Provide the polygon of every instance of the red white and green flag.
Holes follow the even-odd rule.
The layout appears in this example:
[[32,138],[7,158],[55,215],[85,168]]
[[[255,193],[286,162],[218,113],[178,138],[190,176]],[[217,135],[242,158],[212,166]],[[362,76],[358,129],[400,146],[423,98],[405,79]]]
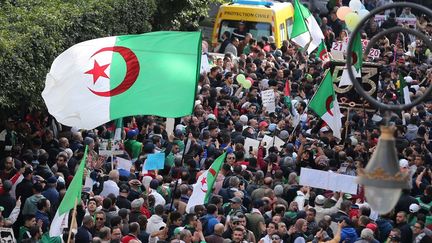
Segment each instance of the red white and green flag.
[[398,83],[400,102],[403,104],[410,104],[411,102],[409,91],[409,89],[406,82],[405,78],[404,78],[400,73]]
[[307,48],[307,53],[309,54],[313,52],[320,44],[324,37],[320,27],[316,20],[308,8],[307,8],[297,0],[294,0],[293,4],[294,6],[294,11],[292,31],[290,36],[291,40],[303,48]]
[[79,167],[68,188],[62,200],[52,221],[49,232],[49,236],[52,237],[59,236],[63,233],[63,229],[68,227],[69,212],[74,208],[75,202],[81,202],[81,195],[83,184],[83,178],[85,166],[86,164],[88,147],[86,146],[83,157],[80,163]]
[[333,85],[333,81],[332,79],[331,72],[327,71],[323,80],[311,101],[310,100],[309,106],[314,112],[323,119],[332,130],[334,136],[340,139],[341,135],[340,131],[342,127],[341,116],[339,105],[337,99]]
[[208,170],[204,171],[199,177],[195,185],[194,185],[192,194],[189,199],[186,209],[187,213],[193,207],[197,205],[204,205],[209,200],[213,190],[213,186],[215,182],[219,172],[225,160],[226,152],[225,152],[214,161]]
[[90,40],[74,45],[58,56],[54,61],[46,78],[45,87],[42,95],[49,111],[60,123],[70,126],[86,129],[91,129],[115,119],[135,115],[155,115],[165,117],[179,117],[190,115],[193,110],[196,87],[200,72],[201,44],[201,32],[186,32],[164,31],[134,35],[116,36]]
[[326,65],[327,63],[331,61],[331,57],[323,40],[322,40],[319,46],[318,47],[317,53],[319,58],[322,62],[322,66]]
[[284,94],[284,103],[288,109],[291,109],[292,104],[291,102],[291,98],[290,81],[288,80],[287,79],[285,83]]
[[[361,69],[363,62],[363,52],[361,38],[360,34],[357,34],[354,38],[352,57],[352,68],[354,75],[357,79],[361,77]],[[341,79],[339,83],[339,87],[347,85],[352,85],[352,82],[349,76],[347,67],[345,67],[342,74]],[[349,37],[353,39],[353,36]]]

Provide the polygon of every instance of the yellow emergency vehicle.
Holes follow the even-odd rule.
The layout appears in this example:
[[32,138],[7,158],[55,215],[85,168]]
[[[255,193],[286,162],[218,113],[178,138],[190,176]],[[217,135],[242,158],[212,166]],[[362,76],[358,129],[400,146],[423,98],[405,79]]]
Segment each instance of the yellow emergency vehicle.
[[265,36],[266,37],[273,36],[275,40],[275,44],[279,47],[281,46],[283,40],[289,39],[288,33],[289,33],[288,26],[292,26],[293,14],[294,10],[292,4],[287,2],[268,1],[258,0],[234,0],[232,3],[224,4],[220,6],[215,22],[212,37],[212,44],[214,48],[223,41],[222,38],[224,32],[228,31],[232,35],[237,36],[241,36],[245,33],[251,33],[254,39],[261,40],[261,37]]

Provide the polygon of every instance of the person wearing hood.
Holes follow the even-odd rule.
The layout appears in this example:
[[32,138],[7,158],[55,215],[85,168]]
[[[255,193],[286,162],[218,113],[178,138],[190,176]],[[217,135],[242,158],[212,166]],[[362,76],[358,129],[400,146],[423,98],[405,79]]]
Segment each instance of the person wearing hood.
[[356,241],[358,238],[358,236],[356,232],[354,226],[353,228],[353,223],[349,217],[345,216],[344,216],[340,218],[340,222],[342,222],[341,238],[341,242],[352,243],[356,242]]
[[156,205],[155,208],[155,212],[148,220],[146,231],[147,233],[151,235],[153,233],[157,231],[162,227],[166,227],[166,225],[163,220],[162,215],[163,215],[164,207],[163,205]]
[[39,183],[35,183],[32,188],[33,192],[33,195],[30,197],[26,199],[22,213],[24,215],[30,215],[30,214],[34,215],[37,211],[37,204],[41,199],[45,198],[41,193],[43,189],[43,186]]
[[406,139],[411,142],[412,141],[416,139],[417,137],[418,126],[417,125],[418,121],[418,117],[414,116],[412,117],[411,118],[410,122],[407,126],[407,130],[405,136]]

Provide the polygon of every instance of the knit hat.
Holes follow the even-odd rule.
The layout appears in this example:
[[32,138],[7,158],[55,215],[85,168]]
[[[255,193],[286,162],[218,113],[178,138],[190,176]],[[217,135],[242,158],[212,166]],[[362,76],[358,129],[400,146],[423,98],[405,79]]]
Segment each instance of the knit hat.
[[323,195],[317,195],[315,199],[315,205],[322,206],[324,204],[325,198]]

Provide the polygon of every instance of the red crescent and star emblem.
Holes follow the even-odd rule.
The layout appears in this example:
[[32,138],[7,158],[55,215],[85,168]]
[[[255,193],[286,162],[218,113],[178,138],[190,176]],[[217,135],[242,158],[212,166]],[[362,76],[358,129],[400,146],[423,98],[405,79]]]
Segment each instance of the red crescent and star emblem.
[[328,51],[325,49],[323,49],[319,54],[320,59],[323,60],[327,60],[328,58]]
[[332,116],[333,116],[333,114],[331,110],[330,106],[333,101],[333,95],[330,95],[326,100],[326,109],[328,113]]
[[[200,188],[202,192],[207,193],[207,189],[208,187],[207,182],[207,178],[205,177],[203,177],[200,182],[201,184],[201,188]],[[213,168],[209,168],[208,173],[209,173],[214,177],[216,176],[216,172]],[[203,186],[206,185],[205,187]]]
[[355,65],[357,62],[357,58],[358,60],[357,55],[357,53],[353,52],[352,55],[352,65]]
[[[134,52],[128,48],[119,46],[115,46],[113,47],[106,47],[102,48],[94,53],[90,58],[102,52],[110,51],[118,53],[122,56],[126,64],[126,73],[124,78],[120,84],[116,87],[110,90],[106,91],[97,91],[87,88],[96,95],[104,97],[109,97],[118,95],[124,92],[130,88],[135,82],[139,74],[140,68],[139,62],[137,57]],[[93,75],[93,84],[95,84],[100,77],[110,78],[105,72],[105,71],[110,64],[100,65],[95,59],[94,63],[93,68],[85,72],[85,74]]]

